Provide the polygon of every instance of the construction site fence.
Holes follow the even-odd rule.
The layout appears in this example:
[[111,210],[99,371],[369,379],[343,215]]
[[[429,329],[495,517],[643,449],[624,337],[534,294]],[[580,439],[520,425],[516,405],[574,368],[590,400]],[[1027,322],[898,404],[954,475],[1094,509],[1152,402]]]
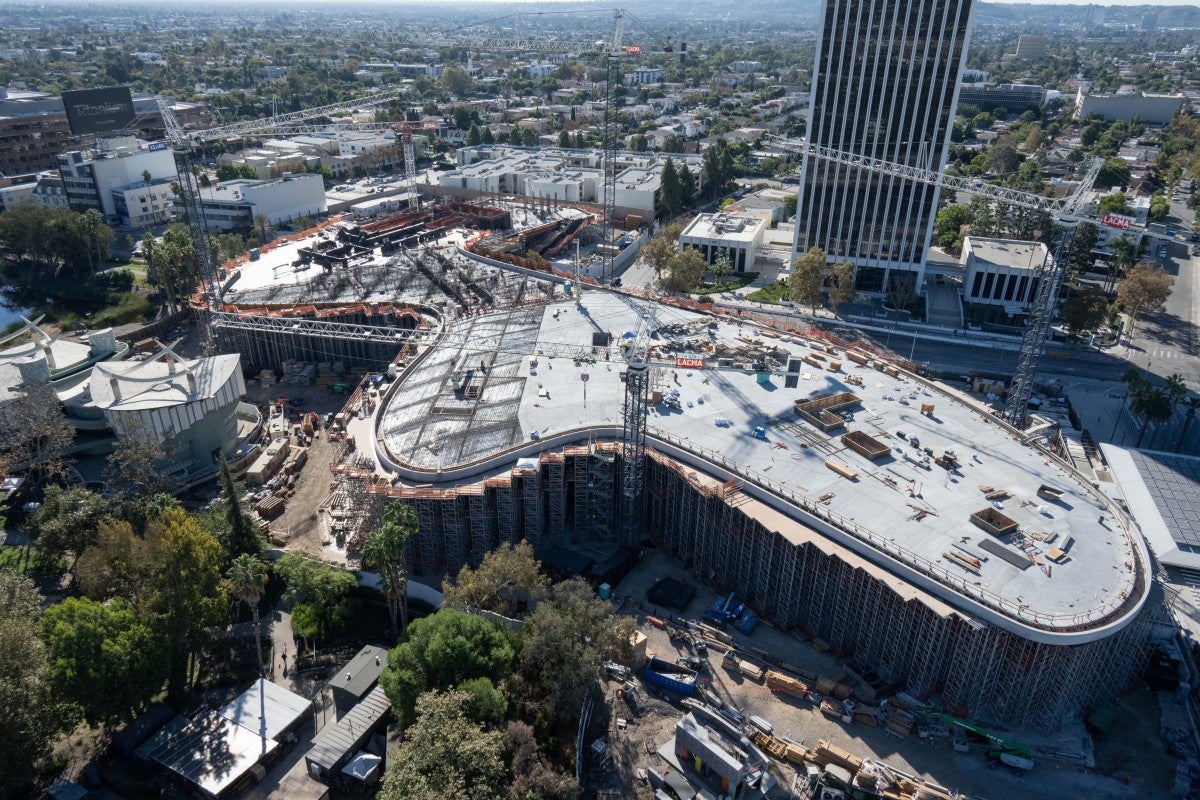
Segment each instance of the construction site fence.
[[130,331],[116,335],[117,339],[132,345],[149,338],[161,338],[173,329],[191,321],[194,316],[194,309],[189,306],[186,306],[175,313]]

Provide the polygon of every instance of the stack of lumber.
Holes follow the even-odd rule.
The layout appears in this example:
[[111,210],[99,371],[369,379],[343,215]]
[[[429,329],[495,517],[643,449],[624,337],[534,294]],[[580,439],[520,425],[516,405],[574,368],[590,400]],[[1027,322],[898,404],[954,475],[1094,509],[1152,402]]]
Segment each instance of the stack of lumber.
[[862,759],[844,749],[832,744],[825,740],[819,740],[815,749],[809,750],[808,759],[823,767],[831,763],[840,766],[855,775],[862,767]]
[[772,689],[802,699],[806,699],[808,688],[806,684],[781,672],[773,670],[767,670],[765,677],[766,685]]

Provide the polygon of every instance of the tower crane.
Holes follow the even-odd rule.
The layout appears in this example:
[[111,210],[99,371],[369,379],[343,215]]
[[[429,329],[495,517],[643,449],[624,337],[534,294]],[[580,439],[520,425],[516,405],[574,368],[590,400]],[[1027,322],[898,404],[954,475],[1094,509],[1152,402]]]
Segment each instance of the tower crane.
[[[1019,359],[1004,412],[1005,421],[1023,430],[1028,420],[1028,405],[1041,352],[1055,314],[1055,303],[1065,271],[1065,261],[1078,224],[1110,225],[1111,218],[1097,217],[1084,211],[1088,195],[1102,166],[1101,159],[1094,159],[1075,192],[1063,198],[1052,198],[1021,190],[990,184],[982,180],[948,175],[943,172],[842,151],[784,137],[769,136],[770,146],[789,152],[867,171],[932,185],[1047,214],[1053,217],[1059,228],[1057,245],[1052,248],[1053,255],[1040,269],[1042,274],[1023,337]],[[1129,228],[1133,233],[1154,238],[1169,238],[1138,226]]]
[[306,121],[324,116],[332,116],[362,108],[387,103],[407,95],[408,89],[398,89],[342,102],[256,120],[239,122],[199,131],[187,131],[180,125],[167,100],[160,96],[157,101],[167,138],[173,150],[178,177],[180,199],[192,237],[196,274],[199,281],[206,285],[206,299],[210,310],[215,309],[219,300],[215,281],[216,263],[209,241],[195,169],[193,149],[204,142],[232,136],[255,134],[295,127]]

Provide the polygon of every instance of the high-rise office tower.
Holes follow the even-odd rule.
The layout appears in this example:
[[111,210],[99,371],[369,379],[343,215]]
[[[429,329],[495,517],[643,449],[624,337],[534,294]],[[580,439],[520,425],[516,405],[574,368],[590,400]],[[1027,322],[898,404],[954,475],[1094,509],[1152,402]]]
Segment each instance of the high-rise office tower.
[[[945,163],[968,38],[971,0],[826,0],[812,81],[809,141],[824,147],[935,170]],[[894,281],[921,280],[940,193],[936,187],[806,157],[803,162],[794,243],[798,255],[815,246],[824,248],[831,263],[847,261],[855,264],[858,291],[885,292]]]

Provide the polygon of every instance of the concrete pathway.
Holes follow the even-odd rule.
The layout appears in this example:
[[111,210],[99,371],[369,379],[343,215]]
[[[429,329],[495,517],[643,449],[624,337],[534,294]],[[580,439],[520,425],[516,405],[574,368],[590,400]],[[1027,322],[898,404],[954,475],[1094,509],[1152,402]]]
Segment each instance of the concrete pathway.
[[293,691],[297,690],[292,670],[295,665],[297,649],[292,629],[290,614],[277,609],[262,619],[264,626],[269,626],[271,644],[269,655],[263,654],[270,661],[269,674],[272,681]]

